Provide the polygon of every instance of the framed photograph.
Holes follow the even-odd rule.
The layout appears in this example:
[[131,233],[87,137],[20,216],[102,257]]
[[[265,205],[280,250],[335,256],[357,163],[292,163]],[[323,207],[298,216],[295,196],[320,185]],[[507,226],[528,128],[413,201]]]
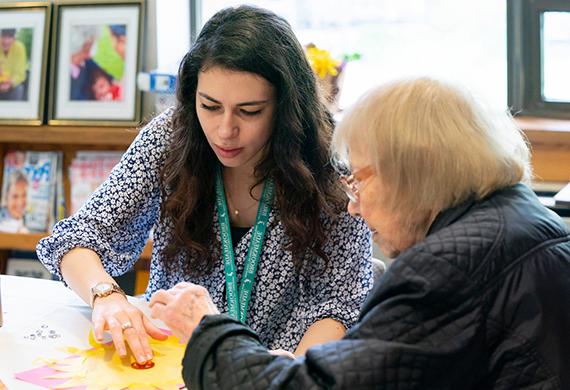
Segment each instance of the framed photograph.
[[51,9],[51,5],[46,2],[20,2],[18,3],[0,3],[0,124],[31,125],[41,125],[44,119],[45,105],[45,91]]
[[105,0],[75,1],[55,1],[54,6],[54,22],[51,63],[52,69],[49,110],[49,125],[137,125],[140,118],[140,93],[137,89],[136,79],[140,64],[141,46],[140,41],[143,13],[143,1],[137,0],[109,1]]

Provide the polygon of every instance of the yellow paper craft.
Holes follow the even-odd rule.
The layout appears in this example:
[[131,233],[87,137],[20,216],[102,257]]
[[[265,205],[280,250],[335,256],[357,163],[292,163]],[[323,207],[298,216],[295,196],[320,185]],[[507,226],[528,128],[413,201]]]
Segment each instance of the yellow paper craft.
[[44,377],[44,379],[70,379],[62,384],[53,387],[57,389],[63,389],[80,386],[86,386],[88,390],[97,389],[117,390],[124,389],[159,389],[163,390],[178,389],[184,383],[181,374],[181,363],[186,346],[180,343],[176,337],[170,335],[166,341],[149,340],[154,356],[154,367],[147,369],[136,369],[131,367],[131,363],[135,361],[130,357],[121,359],[112,344],[98,344],[90,332],[89,341],[93,348],[87,350],[71,347],[64,349],[70,353],[77,356],[65,359],[43,359],[43,363],[58,373]]

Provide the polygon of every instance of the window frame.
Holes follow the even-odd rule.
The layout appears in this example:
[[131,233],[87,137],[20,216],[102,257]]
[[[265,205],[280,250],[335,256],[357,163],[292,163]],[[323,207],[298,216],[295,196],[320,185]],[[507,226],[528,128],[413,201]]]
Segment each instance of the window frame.
[[190,47],[194,44],[200,31],[200,28],[202,24],[202,0],[189,0],[189,7],[190,15],[189,19],[190,23]]
[[508,86],[508,104],[513,115],[519,115],[541,116],[559,118],[570,118],[570,102],[555,102],[543,100],[542,91],[542,83],[543,79],[541,34],[542,16],[543,12],[570,12],[570,3],[566,0],[507,0],[507,58],[508,70],[507,74]]

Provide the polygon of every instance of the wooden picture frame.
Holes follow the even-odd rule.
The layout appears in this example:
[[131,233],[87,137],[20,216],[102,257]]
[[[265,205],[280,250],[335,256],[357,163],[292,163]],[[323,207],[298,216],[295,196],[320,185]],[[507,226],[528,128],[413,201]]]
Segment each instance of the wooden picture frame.
[[140,92],[137,88],[136,79],[141,63],[141,40],[144,2],[140,0],[109,1],[105,0],[77,1],[62,1],[55,1],[54,8],[51,66],[51,83],[49,105],[49,125],[135,126],[139,123],[141,107]]
[[44,122],[49,41],[51,22],[51,3],[44,1],[35,2],[0,3],[0,124],[7,125],[40,125]]

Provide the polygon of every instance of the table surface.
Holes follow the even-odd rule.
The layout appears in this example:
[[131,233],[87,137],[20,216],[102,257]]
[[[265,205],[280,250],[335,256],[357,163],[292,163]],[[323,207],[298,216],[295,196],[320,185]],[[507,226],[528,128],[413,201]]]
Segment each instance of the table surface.
[[[88,338],[91,325],[91,309],[72,291],[64,286],[61,282],[4,275],[0,275],[0,293],[2,306],[3,324],[0,328],[0,378],[9,389],[40,389],[40,387],[15,379],[13,374],[38,367],[38,357],[62,358],[70,354],[59,349],[63,347],[72,346],[82,348],[90,348]],[[129,297],[130,301],[148,315],[149,310],[145,300]],[[156,322],[160,327],[166,327],[162,323]]]

